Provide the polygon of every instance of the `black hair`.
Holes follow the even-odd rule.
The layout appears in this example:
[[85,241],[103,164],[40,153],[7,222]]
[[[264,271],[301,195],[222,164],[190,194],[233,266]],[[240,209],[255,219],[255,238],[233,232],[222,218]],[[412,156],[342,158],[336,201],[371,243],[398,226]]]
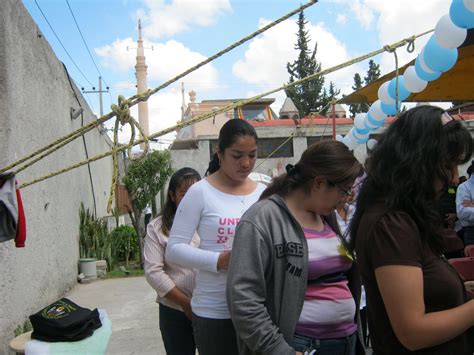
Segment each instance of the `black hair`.
[[[255,138],[257,141],[257,134],[254,127],[249,123],[242,119],[231,119],[225,123],[222,127],[219,132],[218,147],[220,152],[223,153],[225,149],[231,146],[240,137],[250,136]],[[217,152],[215,152],[210,162],[207,170],[205,174],[207,176],[216,172],[220,167],[219,158]]]
[[474,159],[471,163],[471,164],[467,169],[466,173],[467,173],[469,177],[472,175],[474,166]]
[[441,117],[445,113],[442,109],[432,106],[419,106],[404,112],[380,137],[379,141],[368,155],[365,166],[367,176],[363,183],[358,196],[357,208],[350,227],[351,239],[351,250],[355,249],[357,233],[362,217],[369,207],[378,202],[382,201],[388,209],[407,213],[414,221],[419,229],[422,241],[427,243],[434,252],[442,252],[442,220],[437,208],[438,191],[435,186],[435,181],[440,181],[445,184],[449,184],[449,170],[455,165],[463,164],[470,160],[472,152],[472,139],[469,133],[459,121],[452,120],[443,125]]
[[343,185],[347,183],[352,183],[362,172],[362,167],[355,157],[343,143],[336,141],[324,140],[313,144],[303,153],[298,163],[294,166],[287,166],[287,173],[275,178],[262,194],[260,199],[264,199],[274,194],[284,196],[292,191],[300,188],[309,189],[313,179],[317,176],[321,176],[327,179],[331,185]]
[[169,183],[168,190],[165,203],[160,213],[162,217],[162,222],[161,229],[164,234],[168,236],[172,226],[177,207],[174,201],[172,200],[171,195],[175,196],[177,189],[184,183],[191,185],[195,182],[199,181],[201,178],[200,174],[194,169],[188,167],[184,167],[175,172],[172,176]]

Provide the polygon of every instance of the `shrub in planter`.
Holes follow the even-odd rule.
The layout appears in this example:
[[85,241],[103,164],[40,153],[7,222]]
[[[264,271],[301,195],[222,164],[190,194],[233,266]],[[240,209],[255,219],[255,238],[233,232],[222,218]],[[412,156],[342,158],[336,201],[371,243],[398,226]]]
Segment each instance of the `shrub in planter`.
[[111,235],[111,239],[112,253],[116,261],[124,261],[128,267],[128,265],[130,260],[138,259],[139,253],[137,233],[133,227],[126,225],[122,225],[112,230]]

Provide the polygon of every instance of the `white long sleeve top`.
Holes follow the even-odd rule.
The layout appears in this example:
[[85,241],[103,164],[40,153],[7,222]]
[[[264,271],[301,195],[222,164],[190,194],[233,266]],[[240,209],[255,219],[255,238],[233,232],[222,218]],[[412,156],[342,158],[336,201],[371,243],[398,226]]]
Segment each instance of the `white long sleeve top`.
[[[191,303],[192,309],[195,314],[202,317],[217,319],[229,319],[230,315],[227,304],[225,292],[227,273],[223,271],[217,271],[217,263],[220,252],[231,250],[236,226],[244,212],[257,201],[266,186],[262,184],[258,184],[255,190],[247,195],[233,195],[222,192],[211,185],[207,179],[203,179],[190,187],[177,209],[166,251],[166,258],[171,261],[184,266],[197,269],[196,284]],[[196,230],[200,237],[200,243],[199,248],[193,248],[190,244]]]
[[467,207],[463,205],[463,200],[474,202],[474,174],[472,174],[468,180],[458,186],[456,194],[456,202],[457,216],[463,227],[474,226],[474,207]]
[[[184,294],[190,297],[195,286],[195,270],[183,267],[168,261],[165,257],[165,251],[167,247],[168,237],[161,231],[162,217],[160,216],[150,221],[147,227],[147,234],[145,238],[144,249],[144,258],[145,276],[148,283],[157,291],[157,302],[178,310],[183,311],[179,305],[164,296],[175,287],[179,288]],[[191,246],[196,247],[199,245],[199,238],[196,232],[191,241]]]

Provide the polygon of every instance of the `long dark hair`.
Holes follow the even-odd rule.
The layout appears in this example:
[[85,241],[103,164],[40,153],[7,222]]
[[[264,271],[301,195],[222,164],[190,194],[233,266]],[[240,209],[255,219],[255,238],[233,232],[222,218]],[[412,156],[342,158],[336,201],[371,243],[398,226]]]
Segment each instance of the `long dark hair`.
[[354,156],[343,143],[336,141],[325,140],[313,144],[302,154],[301,158],[295,166],[288,166],[287,173],[275,178],[262,194],[260,199],[264,199],[274,194],[284,196],[290,192],[300,188],[309,189],[314,178],[318,176],[324,177],[332,184],[344,185],[353,181],[362,173],[362,167]]
[[168,236],[173,222],[177,207],[171,196],[175,196],[177,189],[183,184],[187,184],[191,185],[195,182],[199,181],[201,178],[200,174],[194,169],[188,167],[184,167],[175,172],[172,176],[169,183],[168,190],[165,203],[160,213],[162,217],[162,222],[161,229],[164,235]]
[[[231,119],[225,123],[222,127],[219,132],[219,136],[218,143],[219,151],[223,153],[225,149],[231,146],[240,137],[249,136],[254,137],[257,141],[257,134],[254,127],[246,121],[241,119]],[[205,174],[207,176],[217,171],[220,167],[219,158],[217,152],[215,152],[210,162],[207,170]]]
[[469,133],[459,121],[452,120],[444,124],[441,119],[442,115],[446,115],[442,109],[431,106],[419,106],[404,112],[381,136],[378,142],[367,158],[365,166],[367,176],[362,185],[358,198],[357,208],[350,227],[351,239],[351,249],[355,249],[358,228],[362,217],[368,208],[378,201],[382,201],[388,209],[405,212],[413,219],[420,231],[422,241],[427,243],[436,252],[442,252],[442,238],[441,233],[442,221],[437,208],[437,191],[435,185],[436,180],[447,184],[449,180],[449,169],[455,164],[463,164],[470,159],[472,152],[472,139]]

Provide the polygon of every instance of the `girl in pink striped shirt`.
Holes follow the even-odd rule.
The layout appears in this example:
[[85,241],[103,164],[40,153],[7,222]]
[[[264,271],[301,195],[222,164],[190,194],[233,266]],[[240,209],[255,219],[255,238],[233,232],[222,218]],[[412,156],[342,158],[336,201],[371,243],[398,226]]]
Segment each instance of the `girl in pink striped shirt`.
[[[196,350],[191,320],[191,297],[195,284],[195,270],[182,267],[165,260],[165,253],[169,234],[178,205],[191,185],[200,180],[199,172],[191,168],[182,168],[173,174],[170,180],[166,202],[159,216],[151,221],[147,227],[147,235],[145,239],[144,255],[145,263],[145,275],[148,282],[157,292],[157,301],[159,305],[159,325],[166,351],[169,354],[194,355]],[[192,241],[192,246],[197,246],[200,238],[195,234]]]

